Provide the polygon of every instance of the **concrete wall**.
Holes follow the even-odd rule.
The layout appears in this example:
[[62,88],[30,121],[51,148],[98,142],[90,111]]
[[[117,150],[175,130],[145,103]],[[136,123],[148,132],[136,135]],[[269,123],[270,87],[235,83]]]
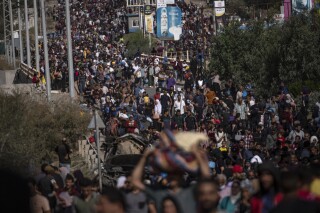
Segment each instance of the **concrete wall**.
[[16,70],[0,70],[0,85],[8,85],[13,84],[14,78],[15,78]]
[[15,70],[0,70],[0,90],[1,90],[9,94],[10,94],[14,91],[19,91],[19,92],[27,94],[31,92],[33,88],[33,85],[29,83],[22,83],[14,84],[14,80],[16,72]]

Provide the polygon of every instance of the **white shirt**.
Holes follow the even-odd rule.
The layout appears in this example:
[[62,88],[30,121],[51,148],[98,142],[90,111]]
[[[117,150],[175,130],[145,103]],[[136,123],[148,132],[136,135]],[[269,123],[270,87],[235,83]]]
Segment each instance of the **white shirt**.
[[174,100],[177,100],[178,99],[178,95],[182,96],[181,97],[181,100],[184,100],[185,98],[184,94],[182,92],[179,94],[180,93],[176,93],[174,96]]
[[137,65],[134,65],[133,68],[134,72],[135,72],[141,68]]
[[161,104],[156,104],[154,108],[155,115],[156,114],[161,115],[162,109],[162,108]]
[[114,70],[111,66],[109,69],[109,73],[113,73],[114,71]]
[[103,105],[107,104],[106,103],[106,101],[105,97],[101,97],[102,106]]
[[104,85],[102,89],[103,93],[103,94],[107,94],[108,90],[109,89],[105,86]]
[[155,74],[157,75],[160,71],[160,67],[157,66],[156,68],[155,66],[154,73]]
[[121,112],[119,114],[119,118],[128,119],[129,118],[128,115],[125,114]]
[[236,95],[236,101],[239,101],[237,100],[242,99],[242,91],[238,91]]
[[141,78],[141,73],[140,69],[137,70],[133,73],[135,74],[137,78]]
[[[220,148],[222,145],[222,143],[224,139],[220,140],[221,138],[225,138],[226,136],[224,132],[223,131],[221,132],[217,131],[215,134],[216,141],[219,142],[217,144],[217,148]],[[221,140],[220,141],[220,142],[217,141]]]
[[184,114],[184,108],[186,105],[184,101],[185,100],[181,100],[179,101],[177,99],[174,103],[174,106],[175,110],[180,110],[181,114]]

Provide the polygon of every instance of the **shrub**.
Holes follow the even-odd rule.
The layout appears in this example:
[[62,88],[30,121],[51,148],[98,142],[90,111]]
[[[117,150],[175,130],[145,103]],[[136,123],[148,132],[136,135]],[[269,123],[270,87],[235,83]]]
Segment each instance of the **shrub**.
[[73,145],[81,135],[87,130],[87,126],[90,120],[89,114],[82,112],[79,106],[65,101],[55,101],[50,105],[46,102],[37,100],[29,95],[22,94],[17,91],[10,95],[0,92],[0,139],[0,167],[10,167],[14,166],[14,169],[24,173],[28,172],[28,167],[32,164],[38,168],[44,158],[52,158],[56,156],[53,151],[57,144],[61,142],[61,137],[66,137]]
[[139,30],[139,31],[132,33],[126,34],[124,37],[124,42],[129,44],[127,46],[128,51],[126,53],[126,57],[130,57],[128,58],[134,57],[135,54],[138,50],[139,49],[141,54],[142,53],[149,54],[156,43],[156,39],[153,37],[151,37],[151,49],[149,46],[149,39],[147,33],[144,39],[143,34],[143,32]]
[[306,86],[311,92],[318,91],[320,88],[320,83],[316,81],[308,80],[303,82],[302,81],[298,81],[293,83],[288,84],[288,88],[291,94],[295,97],[299,96],[301,92],[303,87]]

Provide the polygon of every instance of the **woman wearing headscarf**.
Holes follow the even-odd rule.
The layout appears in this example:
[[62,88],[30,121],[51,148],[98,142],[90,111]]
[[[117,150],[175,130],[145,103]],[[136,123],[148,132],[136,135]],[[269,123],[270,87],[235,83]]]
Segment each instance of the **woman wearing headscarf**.
[[311,136],[310,141],[310,143],[314,146],[318,146],[318,144],[319,140],[318,140],[317,136]]
[[157,117],[161,115],[162,107],[162,106],[159,100],[157,98],[155,102],[154,113],[154,117]]
[[160,118],[162,110],[162,106],[159,100],[157,99],[156,98],[155,103],[153,115],[153,122],[154,126],[157,131],[161,131],[161,125],[162,127],[160,120]]
[[219,75],[215,75],[213,79],[212,85],[212,89],[216,94],[220,99],[222,95],[221,92],[221,84],[220,77]]

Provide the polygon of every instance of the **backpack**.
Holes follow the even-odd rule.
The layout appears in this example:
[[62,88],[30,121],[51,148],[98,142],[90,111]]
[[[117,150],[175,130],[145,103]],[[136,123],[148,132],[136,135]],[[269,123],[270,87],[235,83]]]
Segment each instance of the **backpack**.
[[242,98],[245,99],[246,98],[248,94],[246,90],[243,90],[242,93]]

